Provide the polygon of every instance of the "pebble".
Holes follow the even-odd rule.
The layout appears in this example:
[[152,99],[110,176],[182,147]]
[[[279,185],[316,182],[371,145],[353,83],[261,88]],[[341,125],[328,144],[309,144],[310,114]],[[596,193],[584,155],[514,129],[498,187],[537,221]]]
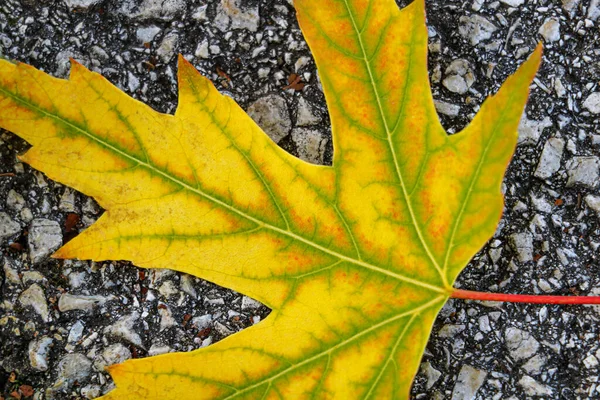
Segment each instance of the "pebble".
[[521,263],[532,261],[533,259],[533,235],[529,232],[523,232],[510,235],[510,242],[514,251],[517,253],[517,258]]
[[164,354],[171,352],[172,350],[169,346],[165,346],[161,345],[153,344],[150,348],[148,352],[148,356],[153,356],[157,355]]
[[24,197],[13,189],[11,189],[8,193],[6,200],[6,204],[8,208],[14,211],[19,211],[25,207],[26,203]]
[[185,12],[186,6],[186,0],[143,0],[139,7],[138,6],[136,1],[130,0],[125,0],[120,3],[121,6],[118,11],[121,14],[129,18],[138,20],[155,19],[172,20],[180,16]]
[[442,375],[440,371],[437,370],[428,362],[421,364],[421,369],[422,373],[426,376],[427,380],[426,388],[428,390],[438,381],[441,376]]
[[500,2],[505,4],[511,7],[516,7],[520,6],[524,4],[525,0],[500,0]]
[[210,57],[209,47],[209,43],[206,39],[204,40],[198,44],[194,54],[197,58],[198,57],[206,59]]
[[59,204],[59,208],[61,211],[68,212],[76,212],[75,197],[73,190],[66,188],[61,196]]
[[218,333],[222,336],[228,336],[232,334],[233,332],[228,327],[223,324],[219,322],[215,322],[214,327],[216,332]]
[[524,375],[518,382],[519,386],[521,386],[524,392],[529,396],[553,396],[553,390],[549,387],[538,382],[534,379],[528,375]]
[[557,19],[553,18],[548,18],[540,28],[538,32],[547,42],[557,42],[560,38],[560,23]]
[[194,277],[188,274],[183,274],[181,275],[180,284],[181,290],[182,290],[193,298],[197,298],[197,293],[193,285],[194,283]]
[[460,17],[459,34],[469,41],[474,46],[490,38],[497,29],[497,27],[485,18],[479,15],[473,15],[469,16],[464,16]]
[[549,117],[546,117],[542,120],[531,120],[527,119],[526,115],[524,114],[520,122],[518,129],[518,143],[525,145],[534,145],[538,142],[540,137],[544,130],[553,125]]
[[158,26],[154,25],[150,25],[150,26],[143,27],[139,27],[136,32],[136,37],[140,43],[149,43],[153,41],[156,36],[161,30]]
[[97,306],[102,305],[108,301],[115,300],[113,296],[108,297],[98,296],[74,295],[67,293],[65,293],[60,296],[58,303],[58,307],[61,312],[76,310],[90,311]]
[[31,261],[35,263],[42,261],[62,244],[62,234],[60,226],[58,222],[47,219],[39,218],[34,220],[30,223],[28,239],[29,247],[29,253]]
[[0,242],[2,242],[6,239],[20,232],[21,229],[19,224],[11,219],[9,215],[3,212],[0,212]]
[[458,115],[460,111],[460,107],[461,106],[450,103],[439,100],[434,100],[434,103],[436,110],[438,113],[450,116],[458,116]]
[[296,125],[301,127],[308,126],[312,126],[317,124],[321,122],[321,118],[313,113],[311,107],[308,103],[303,97],[299,97],[298,102],[298,109],[297,120]]
[[438,337],[445,338],[453,337],[465,330],[466,326],[462,324],[446,324],[440,329],[438,333]]
[[100,2],[100,0],[64,0],[65,3],[70,10],[79,9],[86,9]]
[[262,303],[252,298],[247,296],[243,296],[242,299],[241,308],[243,311],[254,310],[255,310],[261,307]]
[[84,327],[83,323],[79,320],[71,327],[67,340],[70,343],[77,343],[81,338],[83,334]]
[[157,56],[165,63],[168,63],[173,57],[175,53],[175,49],[177,48],[179,41],[179,35],[175,32],[171,32],[166,34],[163,39],[160,45],[156,51]]
[[177,325],[177,323],[173,317],[170,309],[168,306],[164,305],[164,307],[159,307],[158,309],[158,313],[160,316],[160,330],[161,332],[170,327]]
[[291,135],[292,139],[296,146],[299,157],[303,160],[315,164],[323,164],[323,160],[326,147],[328,141],[327,137],[317,130],[305,128],[293,128]]
[[141,337],[134,330],[134,326],[140,317],[138,312],[134,311],[134,312],[121,318],[116,322],[112,325],[105,328],[103,333],[118,337],[119,337],[139,347],[143,347]]
[[14,286],[20,286],[22,285],[22,281],[17,270],[12,268],[12,266],[10,262],[6,259],[5,259],[3,264],[4,274],[6,281],[10,284]]
[[46,397],[52,397],[56,396],[57,392],[61,392],[67,389],[75,382],[81,383],[92,373],[92,361],[82,354],[78,353],[74,353],[70,354],[66,354],[60,361],[58,365],[58,375],[57,380],[53,386],[46,391]]
[[559,170],[561,163],[562,156],[564,149],[565,143],[564,139],[552,137],[546,142],[543,149],[536,169],[534,175],[539,178],[544,179],[550,178],[553,174]]
[[244,9],[240,8],[240,3],[244,3],[239,0],[221,0],[217,8],[217,11],[214,23],[217,28],[223,32],[238,29],[247,29],[255,33],[258,29],[260,19],[259,14],[258,5],[245,5]]
[[586,203],[592,210],[596,212],[599,217],[600,217],[600,196],[588,195],[586,195],[584,199]]
[[126,360],[131,359],[132,355],[130,350],[120,343],[116,343],[107,347],[103,350],[101,355],[97,356],[94,362],[94,368],[100,371],[104,371],[106,367],[116,364],[124,362]]
[[451,400],[474,400],[477,392],[485,380],[487,373],[486,371],[477,369],[468,365],[463,365],[460,371],[455,385],[453,390]]
[[522,367],[528,374],[536,375],[540,374],[543,370],[546,360],[544,357],[538,354],[534,356],[525,363]]
[[46,279],[40,272],[31,270],[30,271],[26,271],[22,273],[22,280],[24,284],[40,282],[42,282],[46,281]]
[[248,115],[266,132],[273,141],[277,143],[283,138],[289,134],[292,125],[285,99],[277,95],[271,95],[260,98],[250,105],[247,111]]
[[98,385],[91,384],[85,386],[81,388],[81,395],[85,397],[87,399],[94,399],[100,396],[101,394],[101,387]]
[[474,74],[468,62],[463,59],[457,59],[452,62],[445,71],[446,77],[442,83],[447,89],[454,93],[463,94],[467,92],[474,82],[475,80]]
[[578,185],[590,188],[594,188],[598,186],[600,174],[600,159],[595,156],[586,157],[582,156],[580,157],[575,157],[567,163],[567,172],[568,176],[567,187],[572,187]]
[[530,333],[514,327],[510,327],[505,330],[505,340],[507,348],[512,358],[517,361],[519,360],[526,359],[534,355],[537,351],[539,347],[539,343]]
[[49,311],[44,292],[42,288],[38,284],[34,284],[21,293],[18,300],[24,306],[31,306],[37,314],[39,314],[44,322],[49,322]]
[[47,336],[44,336],[39,339],[30,342],[28,348],[29,359],[31,367],[35,370],[40,371],[46,371],[48,368],[48,354],[49,348],[53,342],[53,339]]
[[592,369],[596,368],[599,364],[599,362],[597,358],[593,355],[590,355],[584,359],[583,362],[583,363],[587,369]]
[[589,111],[594,114],[600,114],[600,92],[594,92],[589,95],[586,99],[583,104],[583,107]]
[[600,0],[591,0],[589,7],[588,6],[587,18],[593,21],[597,20],[600,15]]
[[[192,320],[192,324],[196,326],[199,330],[205,329],[205,328],[209,327],[212,321],[212,315],[210,314],[206,314],[201,316],[195,317]],[[242,308],[243,310],[243,305]]]

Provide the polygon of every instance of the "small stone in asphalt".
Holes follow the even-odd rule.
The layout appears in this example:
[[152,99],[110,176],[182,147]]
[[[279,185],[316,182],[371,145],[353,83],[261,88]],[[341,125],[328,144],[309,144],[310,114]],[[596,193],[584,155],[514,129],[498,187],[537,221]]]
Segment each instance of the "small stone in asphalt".
[[32,221],[29,227],[29,233],[28,238],[30,259],[33,263],[37,263],[47,258],[52,252],[62,245],[62,232],[59,224],[55,221],[47,219],[39,218]]
[[485,18],[479,15],[472,15],[470,16],[462,16],[459,20],[461,24],[459,27],[459,32],[462,37],[470,41],[470,43],[474,46],[490,38],[497,29],[497,27]]
[[567,187],[582,186],[590,188],[594,188],[598,186],[600,175],[600,159],[595,156],[590,156],[588,157],[574,157],[567,165],[567,172],[568,176]]
[[474,400],[477,392],[485,380],[487,373],[486,371],[477,369],[469,365],[463,365],[460,371],[455,385],[453,390],[451,400]]
[[29,343],[28,350],[30,364],[33,369],[39,371],[46,371],[48,368],[48,357],[49,347],[53,344],[53,339],[47,336],[44,336],[36,340],[34,340]]
[[19,295],[19,302],[24,306],[31,306],[37,314],[39,314],[44,322],[49,322],[49,311],[47,303],[43,289],[37,284],[33,284]]
[[277,95],[271,95],[260,98],[250,105],[247,111],[249,116],[266,132],[273,141],[277,143],[283,138],[289,134],[292,125],[285,99]]
[[537,351],[539,347],[539,343],[530,333],[514,327],[510,327],[505,330],[505,342],[508,350],[511,356],[514,360],[519,360],[526,359],[534,355]]
[[586,99],[583,104],[583,107],[593,114],[600,114],[600,92],[594,92],[589,95]]
[[562,156],[565,144],[564,140],[560,138],[550,138],[545,144],[534,175],[539,178],[544,179],[550,178],[560,168]]

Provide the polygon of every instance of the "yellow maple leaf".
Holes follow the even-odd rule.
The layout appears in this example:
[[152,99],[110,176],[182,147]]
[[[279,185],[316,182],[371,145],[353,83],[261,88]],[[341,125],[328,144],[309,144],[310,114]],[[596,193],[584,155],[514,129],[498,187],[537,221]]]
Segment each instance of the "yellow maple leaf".
[[316,60],[331,115],[335,156],[332,167],[311,165],[282,151],[230,98],[223,96],[181,56],[179,60],[179,106],[174,116],[159,113],[124,94],[100,76],[73,62],[69,81],[55,79],[27,65],[0,61],[0,126],[18,134],[34,146],[21,158],[50,177],[95,198],[106,211],[95,224],[60,249],[54,257],[99,260],[126,259],[144,268],[169,268],[195,275],[260,300],[273,310],[267,319],[208,348],[126,362],[108,368],[118,387],[104,399],[288,399],[319,398],[406,399],[435,317],[448,297],[458,274],[494,232],[504,205],[499,185],[516,143],[518,122],[541,57],[541,48],[486,102],[467,129],[449,137],[439,123],[429,87],[426,52],[427,42],[423,0],[418,0],[400,11],[392,0],[296,0],[298,19]]

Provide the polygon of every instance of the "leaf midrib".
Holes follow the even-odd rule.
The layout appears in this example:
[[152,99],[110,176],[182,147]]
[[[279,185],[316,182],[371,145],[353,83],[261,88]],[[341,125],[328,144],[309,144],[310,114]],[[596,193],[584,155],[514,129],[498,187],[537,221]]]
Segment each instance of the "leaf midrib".
[[[200,196],[248,220],[264,228],[278,233],[291,238],[339,259],[382,274],[413,285],[425,288],[438,293],[447,294],[448,290],[446,288],[437,286],[400,274],[396,273],[366,262],[352,258],[325,247],[290,231],[282,229],[278,227],[260,220],[222,201],[199,189],[194,187],[156,167],[150,163],[142,161],[120,149],[111,143],[98,137],[79,126],[73,122],[58,115],[52,114],[31,101],[11,92],[0,85],[0,93],[45,117],[55,121],[76,131],[93,141],[126,159],[143,167],[195,194]],[[171,117],[176,118],[173,115],[163,114]]]
[[[451,290],[451,286],[447,282],[446,275],[433,255],[421,231],[420,225],[417,221],[410,197],[406,187],[392,140],[392,132],[389,128],[386,116],[385,115],[381,99],[371,67],[371,60],[368,56],[362,38],[362,30],[358,29],[353,13],[347,0],[343,0],[345,6],[352,23],[362,55],[363,60],[367,70],[372,88],[374,94],[377,102],[377,108],[386,131],[387,141],[392,155],[395,171],[398,178],[411,220],[418,238],[430,261],[437,271],[445,287]],[[411,66],[413,48],[415,41],[413,38],[410,42],[408,61],[409,60],[406,70],[404,93],[401,100],[401,104],[399,114],[403,114],[406,101],[406,92],[408,85],[408,76]],[[414,27],[411,33],[414,37]]]

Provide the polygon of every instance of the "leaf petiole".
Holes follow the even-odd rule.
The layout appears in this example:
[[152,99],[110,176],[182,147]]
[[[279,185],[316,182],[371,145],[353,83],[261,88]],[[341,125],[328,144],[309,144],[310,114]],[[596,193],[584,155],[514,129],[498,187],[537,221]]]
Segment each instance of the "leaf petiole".
[[600,296],[566,296],[544,295],[534,295],[512,294],[481,292],[458,289],[453,289],[449,297],[453,298],[471,300],[490,301],[537,304],[567,304],[574,305],[583,304],[585,305],[600,304]]

